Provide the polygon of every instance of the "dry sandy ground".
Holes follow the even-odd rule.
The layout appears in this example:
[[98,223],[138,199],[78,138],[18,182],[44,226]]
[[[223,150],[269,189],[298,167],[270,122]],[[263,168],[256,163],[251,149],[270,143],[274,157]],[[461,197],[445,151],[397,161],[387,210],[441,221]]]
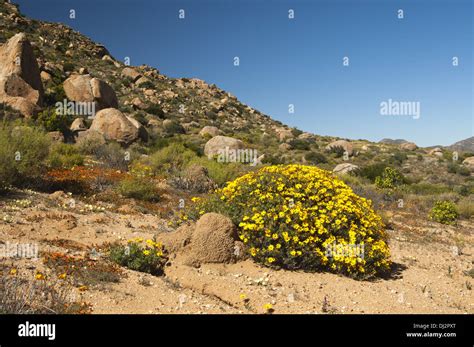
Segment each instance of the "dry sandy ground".
[[[346,277],[325,273],[310,273],[272,270],[258,265],[249,260],[233,264],[206,264],[196,268],[174,263],[166,269],[166,277],[157,277],[124,269],[127,276],[118,283],[111,283],[100,289],[91,288],[80,294],[84,300],[92,304],[94,313],[265,313],[264,305],[270,303],[277,313],[474,313],[473,278],[465,273],[473,268],[473,239],[474,223],[464,221],[455,227],[436,224],[411,215],[394,214],[392,218],[393,230],[389,231],[392,257],[398,268],[391,278],[372,281],[357,281]],[[22,197],[33,201],[31,207],[12,209],[12,198],[0,200],[0,241],[15,243],[38,243],[41,251],[59,251],[71,254],[84,254],[87,246],[139,237],[150,238],[166,229],[166,222],[158,217],[130,211],[121,212],[79,212],[86,207],[78,200],[74,208],[63,209],[57,206],[65,201],[55,196],[26,192]],[[32,276],[36,270],[46,271],[41,261],[8,259],[6,263],[19,269],[19,274]],[[51,245],[47,240],[62,239],[73,241],[78,248],[69,249]]]

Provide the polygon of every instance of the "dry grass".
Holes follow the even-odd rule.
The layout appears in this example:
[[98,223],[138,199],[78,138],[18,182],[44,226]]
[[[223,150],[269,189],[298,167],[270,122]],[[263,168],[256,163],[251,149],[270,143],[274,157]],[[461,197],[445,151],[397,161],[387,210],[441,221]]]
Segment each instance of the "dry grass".
[[3,267],[1,271],[2,275],[0,278],[0,314],[75,314],[90,313],[91,308],[89,304],[75,300],[71,288],[58,281],[34,280],[25,279],[11,274]]

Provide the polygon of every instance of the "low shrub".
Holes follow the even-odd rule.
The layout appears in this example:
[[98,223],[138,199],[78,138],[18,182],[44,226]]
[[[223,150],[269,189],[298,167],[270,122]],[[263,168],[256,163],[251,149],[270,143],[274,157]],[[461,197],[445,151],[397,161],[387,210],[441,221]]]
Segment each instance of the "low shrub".
[[178,122],[173,120],[174,121],[165,121],[163,124],[163,128],[166,133],[170,135],[177,134],[183,134],[186,132],[185,131],[182,125]]
[[404,178],[402,174],[398,171],[395,169],[388,167],[386,167],[383,172],[381,176],[376,177],[375,182],[376,187],[381,189],[385,189],[392,190],[404,184]]
[[341,146],[333,146],[327,151],[332,154],[336,158],[344,157],[343,156],[345,152],[345,149]]
[[75,286],[78,287],[86,286],[87,287],[100,286],[106,283],[115,283],[119,282],[122,273],[116,264],[101,260],[91,259],[88,257],[78,257],[56,252],[46,253],[44,257],[44,264],[50,268],[56,275]]
[[49,154],[50,139],[40,130],[24,126],[10,127],[0,127],[0,191],[11,185],[24,185],[33,186],[38,183],[47,168],[46,160]]
[[329,172],[312,166],[296,165],[268,166],[240,177],[229,183],[208,200],[197,200],[195,209],[200,213],[214,211],[226,214],[238,225],[239,235],[253,259],[268,266],[312,271],[325,270],[341,273],[355,277],[364,278],[384,273],[390,269],[389,251],[381,218],[373,211],[371,202],[358,196],[344,183]]
[[378,163],[376,164],[368,165],[361,168],[357,173],[360,176],[364,177],[368,179],[372,182],[375,182],[376,177],[382,176],[383,173],[387,165],[382,163]]
[[153,240],[147,240],[143,243],[143,239],[137,238],[138,239],[129,240],[127,245],[114,244],[110,246],[109,253],[109,259],[118,264],[133,270],[152,274],[153,275],[160,276],[164,274],[164,267],[167,261],[167,258],[161,243],[154,242]]
[[140,88],[151,89],[155,89],[155,86],[153,82],[149,81],[145,81],[141,83],[137,86]]
[[111,142],[106,144],[100,145],[96,147],[93,153],[94,157],[100,162],[100,166],[107,168],[125,171],[127,170],[129,165],[135,158],[135,153],[129,149],[127,150],[123,149],[117,142]]
[[37,124],[43,127],[47,131],[51,132],[52,131],[58,131],[65,132],[69,127],[71,120],[70,116],[56,112],[56,108],[48,108],[38,113],[36,120]]
[[13,268],[9,274],[2,274],[0,277],[0,314],[83,314],[90,313],[92,310],[90,305],[84,302],[79,302],[72,299],[72,288],[68,288],[62,285],[59,280],[52,281],[50,280],[37,280],[21,278],[14,274]]
[[116,188],[118,193],[125,197],[140,200],[154,202],[159,201],[159,195],[157,191],[154,183],[152,179],[144,177],[138,177],[130,176],[119,183]]
[[151,104],[153,105],[148,106],[144,111],[148,113],[156,116],[161,119],[165,119],[165,115],[164,112],[160,106],[156,104]]
[[62,83],[60,83],[50,88],[49,88],[45,91],[44,100],[45,105],[50,106],[54,106],[57,102],[61,102],[61,103],[65,100],[67,100],[67,97],[63,87]]
[[459,216],[456,206],[452,201],[436,201],[434,206],[430,212],[429,217],[433,220],[440,223],[445,224],[454,224]]
[[75,166],[80,166],[84,164],[84,157],[80,153],[77,147],[69,144],[60,143],[52,146],[49,155],[48,160],[50,168],[71,168]]
[[305,159],[309,162],[313,164],[320,164],[327,163],[328,161],[325,155],[319,152],[310,152],[305,155]]
[[458,174],[462,176],[468,176],[470,175],[470,171],[467,167],[460,165],[456,163],[449,163],[447,166],[447,170],[449,173]]
[[163,148],[152,154],[148,160],[152,169],[155,174],[161,174],[170,175],[179,174],[192,159],[196,158],[196,153],[193,151],[187,148],[181,143],[171,143],[171,144]]
[[310,143],[304,140],[298,139],[293,139],[289,141],[289,143],[292,147],[293,149],[302,150],[309,150],[310,148]]
[[474,217],[474,197],[470,196],[472,197],[466,197],[460,200],[457,204],[457,210],[459,214],[459,216],[466,219],[470,219]]

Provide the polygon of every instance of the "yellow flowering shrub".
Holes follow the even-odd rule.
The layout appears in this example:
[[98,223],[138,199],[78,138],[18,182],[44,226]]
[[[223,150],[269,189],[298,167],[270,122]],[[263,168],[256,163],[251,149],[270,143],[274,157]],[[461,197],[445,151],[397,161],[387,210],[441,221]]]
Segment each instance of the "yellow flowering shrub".
[[144,272],[159,276],[164,274],[163,270],[167,260],[167,256],[161,243],[150,239],[144,240],[140,238],[135,238],[128,241],[126,246],[119,244],[114,244],[110,246],[109,253],[109,258],[120,265],[136,271]]
[[[275,266],[289,269],[324,270],[345,274],[355,277],[368,277],[388,271],[391,265],[389,251],[382,221],[372,208],[371,201],[356,195],[350,187],[327,171],[312,166],[296,165],[266,166],[257,171],[246,174],[229,183],[223,188],[217,191],[217,197],[224,206],[219,212],[225,210],[239,227],[239,237],[246,246],[253,259],[268,266]],[[204,204],[197,208],[202,209]]]

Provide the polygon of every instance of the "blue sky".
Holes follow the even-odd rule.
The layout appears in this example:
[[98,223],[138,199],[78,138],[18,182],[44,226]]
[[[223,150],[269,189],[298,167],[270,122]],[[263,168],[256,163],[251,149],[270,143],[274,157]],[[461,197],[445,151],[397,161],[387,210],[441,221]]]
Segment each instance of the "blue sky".
[[[447,145],[474,135],[473,94],[473,2],[469,0],[272,0],[193,0],[16,0],[24,14],[37,19],[64,23],[106,46],[114,57],[120,60],[130,56],[132,65],[148,64],[159,69],[161,73],[173,77],[196,77],[215,84],[236,96],[243,102],[285,123],[316,134],[377,141],[383,138],[402,138],[413,141],[422,146]],[[419,120],[409,116],[380,115],[380,103],[387,100],[420,102],[421,114]],[[288,19],[288,9],[295,10],[295,19]],[[76,19],[69,19],[70,8],[76,10]],[[185,9],[185,20],[178,18],[179,9]],[[295,114],[288,114],[288,104],[294,104]],[[452,66],[453,55],[459,58],[459,66]],[[404,10],[404,19],[397,19],[398,9]],[[240,57],[240,66],[234,66],[234,56]],[[349,66],[343,66],[344,56],[349,57]]]

